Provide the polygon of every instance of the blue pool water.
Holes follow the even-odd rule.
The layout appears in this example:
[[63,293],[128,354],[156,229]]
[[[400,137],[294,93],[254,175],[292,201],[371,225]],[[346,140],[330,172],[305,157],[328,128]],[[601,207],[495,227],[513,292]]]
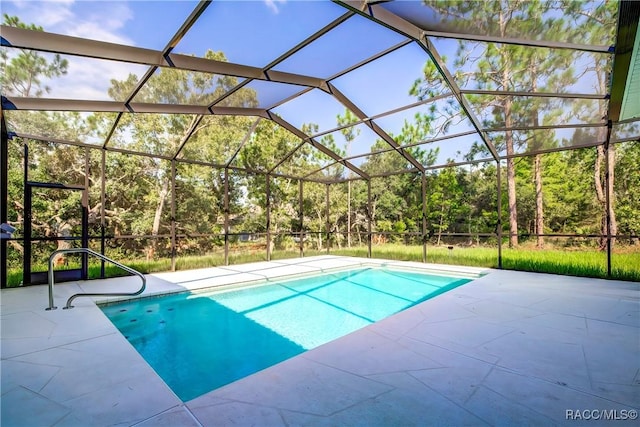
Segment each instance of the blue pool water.
[[471,280],[457,277],[448,277],[382,268],[364,268],[360,269],[278,282],[233,290],[174,294],[161,297],[153,297],[103,306],[102,310],[128,340],[182,400],[186,401],[361,328]]

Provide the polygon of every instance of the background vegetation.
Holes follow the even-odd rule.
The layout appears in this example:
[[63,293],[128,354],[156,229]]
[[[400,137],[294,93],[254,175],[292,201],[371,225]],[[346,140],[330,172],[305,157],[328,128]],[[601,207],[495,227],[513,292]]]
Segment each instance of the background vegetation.
[[[109,142],[109,150],[14,137],[9,146],[9,219],[19,239],[23,230],[24,146],[29,147],[29,180],[87,186],[90,247],[99,250],[102,232],[107,237],[105,254],[147,272],[171,269],[171,252],[175,252],[177,270],[223,264],[225,210],[229,216],[230,263],[266,259],[266,231],[273,235],[273,258],[297,256],[302,232],[304,254],[326,253],[365,256],[369,217],[372,225],[373,256],[395,259],[422,260],[422,180],[409,163],[382,139],[371,141],[370,156],[361,160],[357,166],[370,175],[399,173],[371,179],[371,210],[367,203],[367,182],[356,180],[329,185],[329,216],[326,209],[327,184],[305,181],[301,206],[297,178],[304,176],[320,181],[354,179],[352,173],[275,122],[248,117],[145,114],[123,114]],[[429,262],[497,267],[497,231],[501,226],[504,238],[503,267],[508,268],[596,277],[606,277],[606,173],[610,175],[611,231],[614,236],[613,277],[629,280],[640,279],[640,144],[634,142],[574,148],[606,139],[606,127],[586,127],[561,131],[531,128],[568,123],[600,123],[606,115],[606,103],[585,99],[569,103],[560,98],[470,95],[470,104],[480,111],[483,128],[505,129],[490,135],[499,152],[508,156],[499,169],[494,161],[479,161],[470,165],[436,164],[440,149],[431,144],[411,145],[447,131],[467,118],[455,102],[447,102],[405,122],[401,132],[391,136],[426,168],[426,236]],[[461,82],[473,81],[478,89],[529,92],[571,92],[583,76],[573,68],[576,62],[586,63],[596,84],[595,93],[607,94],[611,55],[598,54],[464,41],[460,41],[457,50],[450,54],[459,71],[454,78]],[[524,8],[517,2],[506,3],[514,9],[499,7],[503,2],[475,2],[473,7],[428,2],[437,11],[483,27],[480,32],[495,33],[497,22],[510,21],[510,29],[576,32],[567,36],[594,44],[615,27],[615,2],[604,2],[579,30],[572,30],[571,19],[584,19],[573,2],[563,2],[563,18],[549,18],[544,9],[557,3]],[[215,101],[238,83],[236,78],[160,68],[135,97],[140,102],[202,105]],[[84,143],[105,138],[114,125],[115,115],[102,113],[31,112],[7,115],[10,130]],[[3,52],[2,81],[4,93],[27,97],[47,94],[46,82],[66,73],[70,64],[58,56],[43,56],[33,51]],[[59,191],[38,191],[34,199],[34,236],[55,238],[79,233],[78,197]],[[408,93],[424,101],[448,89],[429,60]],[[20,239],[9,242],[9,286],[19,285],[24,248]],[[123,81],[112,80],[108,95],[115,100],[129,97],[141,77],[132,74]],[[33,264],[41,270],[50,251],[73,244],[62,240],[33,244]],[[256,107],[257,95],[244,87],[222,102],[236,107]],[[355,126],[342,129],[348,146],[339,148],[329,133],[319,141],[340,155],[350,155],[349,143],[358,135]],[[465,156],[469,162],[492,157],[479,139]],[[348,109],[335,122],[346,126],[358,120]],[[618,129],[618,136],[638,134],[633,124]],[[15,17],[5,16],[5,24],[32,28]],[[206,57],[224,62],[224,52],[208,51]],[[301,130],[312,134],[318,125],[307,122]],[[498,199],[498,172],[505,187]],[[76,260],[69,258],[59,268],[71,268]],[[229,194],[228,207],[224,201],[225,187]],[[90,276],[100,275],[94,264]]]

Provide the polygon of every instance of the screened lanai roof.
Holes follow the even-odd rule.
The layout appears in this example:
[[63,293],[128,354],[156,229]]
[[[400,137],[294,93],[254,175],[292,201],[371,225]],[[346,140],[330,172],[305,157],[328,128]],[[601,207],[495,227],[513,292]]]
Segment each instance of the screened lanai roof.
[[[2,44],[6,62],[23,52],[37,52],[50,62],[58,55],[69,63],[66,74],[43,80],[49,90],[39,95],[3,82],[2,104],[9,131],[23,137],[216,166],[321,181],[363,178],[543,152],[639,139],[637,83],[640,70],[638,59],[638,4],[634,2],[568,1],[539,2],[534,9],[528,2],[372,1],[264,1],[52,2],[3,2],[3,12],[45,31],[2,25]],[[252,145],[275,128],[287,130],[276,151],[252,160]],[[139,127],[150,123],[172,132],[158,131],[144,144],[134,143]],[[63,118],[73,123],[73,133],[44,122]],[[506,152],[505,139],[517,141],[513,152]],[[598,15],[607,7],[610,20],[603,24]],[[206,132],[213,127],[227,132]]]

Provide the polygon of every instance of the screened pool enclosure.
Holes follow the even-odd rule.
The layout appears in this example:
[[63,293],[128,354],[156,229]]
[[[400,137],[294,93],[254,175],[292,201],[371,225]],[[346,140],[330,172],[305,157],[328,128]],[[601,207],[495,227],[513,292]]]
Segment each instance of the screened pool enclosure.
[[[59,248],[86,247],[149,272],[328,253],[478,265],[639,280],[640,250],[640,66],[639,3],[631,1],[285,1],[254,1],[70,2],[3,2],[2,51],[2,164],[0,221],[16,229],[1,238],[2,287],[44,283],[48,254]],[[59,278],[77,280],[115,274],[104,265],[69,255],[55,260]]]

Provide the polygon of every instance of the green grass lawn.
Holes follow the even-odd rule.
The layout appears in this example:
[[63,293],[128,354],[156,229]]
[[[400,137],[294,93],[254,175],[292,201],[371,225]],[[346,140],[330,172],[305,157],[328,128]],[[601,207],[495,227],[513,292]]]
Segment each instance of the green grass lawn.
[[[503,269],[570,275],[586,277],[606,278],[606,253],[592,249],[578,250],[561,250],[557,249],[533,250],[520,248],[502,250]],[[456,247],[451,251],[446,246],[437,247],[429,246],[427,250],[427,262],[434,263],[498,268],[497,248],[483,247]],[[612,279],[635,281],[640,282],[640,248],[634,251],[628,250],[623,253],[613,253],[612,258]],[[422,246],[417,245],[409,246],[398,244],[373,245],[372,256],[376,258],[411,261],[422,261]],[[176,258],[176,270],[185,270],[224,265],[224,256],[221,252],[199,256],[185,256]],[[149,261],[137,259],[119,261],[143,273],[171,271],[171,261],[167,257]],[[229,264],[238,264],[267,260],[264,251],[241,252],[232,251],[229,255]],[[367,258],[367,248],[363,246],[348,248],[332,249],[329,254],[362,257]],[[9,269],[8,274],[8,287],[19,286],[22,280],[22,269]],[[272,259],[296,258],[300,253],[296,250],[277,250],[273,252]],[[116,277],[127,273],[112,265],[105,263],[105,273],[107,277]],[[100,278],[100,264],[92,260],[89,267],[89,278]],[[305,250],[305,256],[324,255],[327,251]],[[45,272],[46,265],[34,267]]]
[[[502,263],[504,269],[560,274],[586,277],[607,278],[607,264],[606,253],[595,250],[564,250],[554,249],[538,250],[516,249],[502,249]],[[455,247],[452,251],[445,247],[438,247],[428,246],[427,251],[427,262],[434,263],[498,268],[497,249],[484,247]],[[640,281],[640,248],[637,252],[621,253],[613,253],[612,258],[612,278],[620,280]],[[422,247],[388,244],[372,247],[372,257],[377,258],[412,261],[422,261]],[[334,250],[333,254],[367,257],[367,247],[360,247],[348,249]]]

